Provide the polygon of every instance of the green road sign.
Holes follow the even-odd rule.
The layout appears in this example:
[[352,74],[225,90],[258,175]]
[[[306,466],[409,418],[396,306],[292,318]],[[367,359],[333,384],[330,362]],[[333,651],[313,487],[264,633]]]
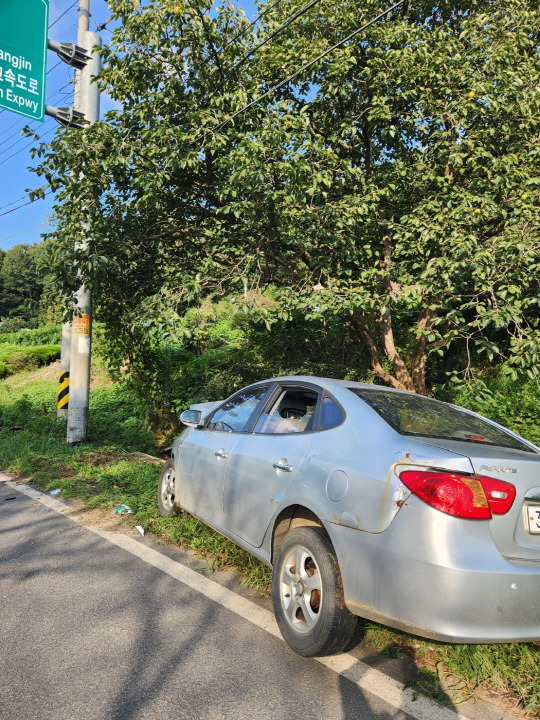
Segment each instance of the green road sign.
[[0,107],[33,119],[43,121],[45,104],[45,86],[49,0],[0,0]]

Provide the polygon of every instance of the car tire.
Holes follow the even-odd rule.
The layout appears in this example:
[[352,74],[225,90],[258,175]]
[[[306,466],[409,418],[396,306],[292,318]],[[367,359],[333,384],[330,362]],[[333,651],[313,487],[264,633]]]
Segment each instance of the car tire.
[[308,657],[338,653],[348,645],[355,631],[358,619],[345,607],[340,571],[331,542],[322,527],[298,527],[286,535],[278,549],[273,566],[272,585],[272,601],[277,622],[284,639],[296,653]]
[[177,515],[180,511],[177,501],[177,495],[176,480],[174,464],[174,459],[170,458],[164,463],[160,476],[158,486],[158,506],[160,514],[165,517]]

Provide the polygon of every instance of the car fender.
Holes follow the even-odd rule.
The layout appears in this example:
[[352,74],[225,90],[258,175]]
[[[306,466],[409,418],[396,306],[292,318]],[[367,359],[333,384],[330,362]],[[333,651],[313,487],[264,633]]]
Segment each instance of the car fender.
[[329,522],[322,517],[320,511],[314,504],[307,501],[301,495],[293,494],[288,497],[278,501],[274,512],[266,530],[261,547],[261,551],[271,560],[273,555],[273,541],[275,529],[283,517],[293,516],[298,517],[298,508],[301,508],[300,515],[306,515],[309,520],[298,524],[305,525],[315,524],[314,519],[319,521],[322,527],[328,530]]
[[190,427],[186,427],[174,441],[170,451],[169,457],[177,458],[183,444],[186,438],[187,438],[194,428]]

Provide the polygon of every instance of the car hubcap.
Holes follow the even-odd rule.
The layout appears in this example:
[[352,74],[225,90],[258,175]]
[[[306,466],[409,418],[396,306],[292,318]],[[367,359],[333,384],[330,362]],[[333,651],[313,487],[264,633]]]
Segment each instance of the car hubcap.
[[174,507],[175,497],[175,479],[174,472],[171,470],[164,475],[162,483],[162,498],[163,504],[167,509],[171,509]]
[[308,550],[302,546],[295,546],[288,554],[283,565],[281,573],[281,600],[287,621],[297,632],[306,633],[312,629],[317,621],[322,597],[322,588],[319,568]]

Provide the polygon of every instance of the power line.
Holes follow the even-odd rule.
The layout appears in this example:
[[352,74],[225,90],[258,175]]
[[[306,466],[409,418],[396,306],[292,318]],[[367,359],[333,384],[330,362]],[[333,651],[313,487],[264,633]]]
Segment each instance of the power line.
[[0,137],[10,130],[14,127],[21,122],[20,119],[18,119],[11,125],[0,133]]
[[301,67],[282,81],[252,101],[241,108],[230,116],[213,127],[208,130],[214,132],[223,128],[236,117],[243,112],[257,104],[262,100],[293,80],[304,71],[312,66],[341,46],[355,37],[366,29],[391,12],[404,4],[408,0],[399,0],[399,1],[378,15],[374,18],[358,28],[352,33],[312,60]]
[[[44,127],[49,123],[52,118],[47,118],[42,124],[38,121],[34,121],[25,125],[23,120],[23,125],[12,134],[5,139],[0,143],[0,148],[8,143],[13,138],[21,134],[25,127],[27,127],[32,130],[36,130],[40,129]],[[0,151],[0,155],[4,154],[13,148],[18,144],[26,139],[28,139],[23,137],[11,144],[5,149]]]
[[218,52],[218,56],[231,44],[244,35],[251,29],[255,26],[256,23],[260,20],[269,12],[275,7],[283,1],[281,0],[278,0],[269,6],[262,12],[245,28],[230,39]]
[[49,25],[49,29],[51,29],[55,24],[59,22],[59,20],[63,17],[77,4],[79,0],[75,0],[68,8]]
[[25,194],[15,200],[12,201],[0,207],[0,211],[17,203],[27,198],[28,196],[26,193]]
[[[0,157],[5,154],[9,152],[22,142],[24,142],[28,140],[28,136],[24,136],[10,146],[0,152]],[[49,123],[53,120],[52,118],[48,118],[43,124],[40,129],[47,127],[48,123]]]
[[265,38],[257,45],[246,53],[233,67],[227,74],[221,83],[206,101],[205,106],[209,103],[212,98],[221,90],[233,74],[248,58],[254,54],[279,34],[287,27],[313,7],[318,4],[321,0],[312,0],[294,13],[283,23]]
[[[29,200],[24,203],[21,204],[16,207],[1,213],[0,212],[0,217],[4,216],[22,208],[30,204],[36,200]],[[46,196],[50,194],[50,191],[49,193],[45,193],[45,197]]]
[[48,75],[61,64],[63,63],[63,60],[59,60],[53,67],[48,70],[46,74]]
[[[28,145],[22,148],[0,162],[0,166],[4,164],[15,156],[31,147],[34,143],[33,139]],[[36,140],[41,141],[46,137],[56,130],[56,128],[53,128]]]
[[49,224],[46,220],[40,224],[30,228],[28,228],[17,233],[13,235],[0,239],[0,244],[4,243],[25,233],[38,228],[46,226]]
[[[23,130],[26,126],[32,129],[34,129],[41,126],[37,124],[39,121],[28,122],[23,120],[19,128],[13,133],[6,138],[0,142],[0,148],[5,145],[13,138],[21,134]],[[0,155],[8,151],[17,144],[20,140],[13,144],[5,150],[0,150]],[[47,122],[46,120],[44,124]]]
[[[11,139],[15,137],[21,133],[25,125],[24,126],[25,121],[22,121],[22,123],[18,129],[13,133],[2,141],[0,143],[0,147],[4,145],[10,141]],[[1,150],[0,153],[1,155]]]
[[[25,194],[15,200],[12,201],[0,207],[0,211],[17,203],[28,198],[29,197],[28,193],[25,193]],[[39,190],[44,190],[48,187],[47,183],[46,185],[42,186]],[[46,193],[44,194],[48,194],[50,193]],[[37,192],[37,189],[36,191],[33,192]]]
[[[32,125],[35,128],[42,127],[39,120],[19,120],[10,127],[15,127],[15,125],[19,125],[18,129],[6,138],[0,141],[0,148],[7,143],[13,138],[20,134],[24,127],[28,127],[32,129]],[[50,105],[57,95],[61,95],[63,89],[67,87],[71,83],[67,83],[53,94],[51,97],[47,99],[47,103]],[[0,151],[0,155],[6,151]],[[49,119],[45,120],[45,124],[49,120]]]

